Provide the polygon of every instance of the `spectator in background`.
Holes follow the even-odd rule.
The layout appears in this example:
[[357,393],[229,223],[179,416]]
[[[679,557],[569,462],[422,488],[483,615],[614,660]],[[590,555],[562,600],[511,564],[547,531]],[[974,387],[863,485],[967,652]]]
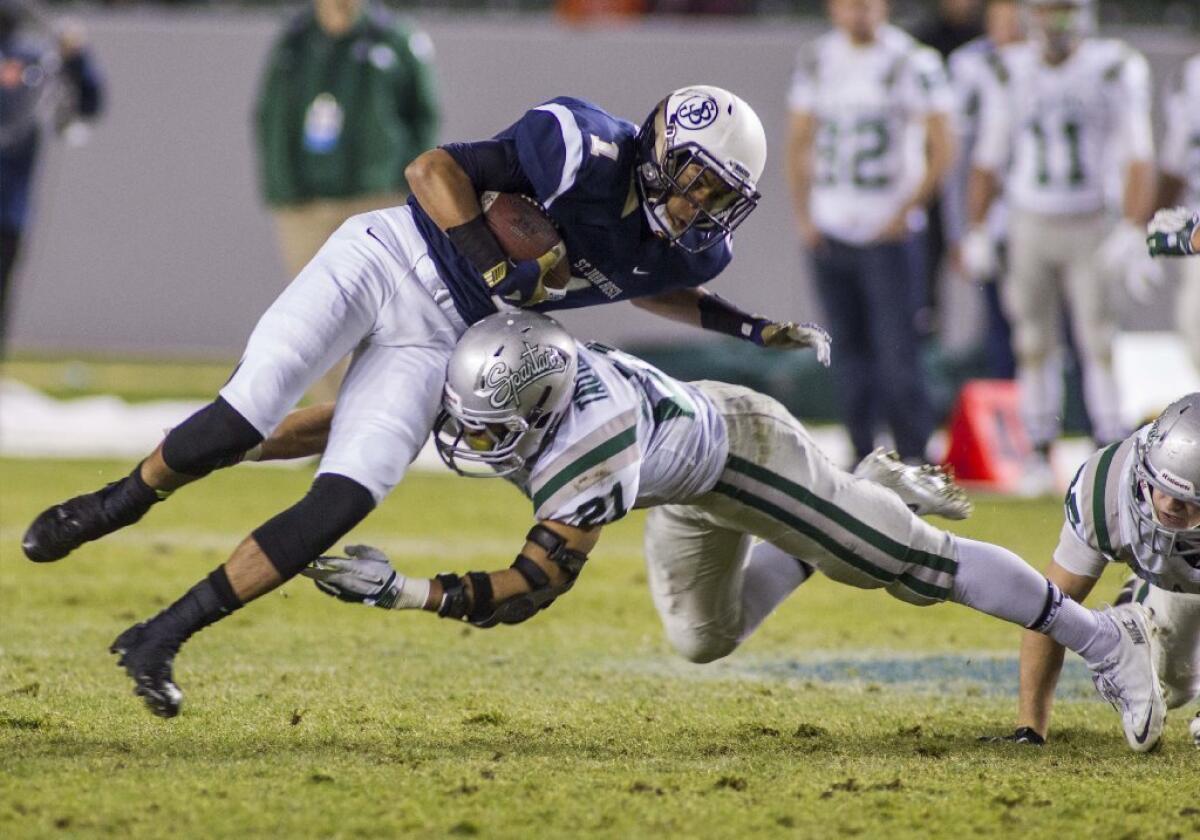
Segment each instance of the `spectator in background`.
[[791,118],[787,163],[799,233],[814,262],[818,291],[840,351],[835,368],[844,417],[858,459],[873,450],[878,423],[887,422],[902,459],[921,461],[933,423],[921,363],[915,317],[924,300],[926,209],[953,157],[949,119],[954,101],[939,56],[887,22],[887,0],[830,0],[829,9],[835,29],[800,50],[789,100]]
[[[936,50],[945,61],[951,53],[984,33],[981,11],[983,0],[939,0],[934,14],[914,28],[913,35],[919,41]],[[927,252],[926,281],[931,302],[930,311],[927,319],[929,329],[933,328],[937,306],[937,295],[942,265],[949,245],[945,232],[946,224],[954,224],[944,219],[946,211],[940,198],[930,204],[928,231],[926,237]]]
[[[960,247],[967,221],[966,197],[972,151],[978,136],[982,88],[996,61],[999,49],[1024,38],[1019,0],[988,0],[985,12],[985,34],[957,49],[950,55],[948,65],[950,78],[958,103],[956,130],[956,163],[946,180],[942,195],[944,234],[959,273],[964,274],[980,284],[984,298],[986,325],[983,343],[987,375],[992,378],[1013,379],[1016,365],[1011,345],[1011,331],[1000,300],[999,283],[1005,251],[1007,214],[1003,200],[998,196],[989,211],[986,226],[998,248],[963,255]],[[964,261],[969,265],[962,271]]]
[[30,4],[16,0],[0,0],[0,353],[5,348],[12,293],[11,283],[24,232],[30,220],[30,201],[44,122],[52,122],[60,133],[78,118],[91,119],[100,113],[102,101],[102,85],[94,62],[86,46],[84,32],[77,24],[53,25]]
[[[1164,103],[1166,128],[1161,150],[1158,207],[1168,207],[1183,204],[1193,208],[1200,208],[1200,53],[1186,60],[1169,86]],[[1200,372],[1200,260],[1188,259],[1180,267],[1182,276],[1176,313],[1177,323],[1196,369]]]
[[960,47],[984,34],[984,16],[981,12],[985,0],[939,0],[935,14],[914,29],[913,34],[916,39],[937,51],[944,59]]
[[[257,103],[257,136],[263,195],[273,210],[281,249],[289,276],[296,276],[333,232],[350,216],[376,209],[403,204],[407,197],[404,169],[418,154],[434,146],[438,115],[429,63],[434,49],[426,33],[404,28],[383,10],[366,6],[362,0],[314,0],[313,7],[293,17],[271,51]],[[323,401],[334,400],[345,364],[338,366],[313,387],[313,398]]]

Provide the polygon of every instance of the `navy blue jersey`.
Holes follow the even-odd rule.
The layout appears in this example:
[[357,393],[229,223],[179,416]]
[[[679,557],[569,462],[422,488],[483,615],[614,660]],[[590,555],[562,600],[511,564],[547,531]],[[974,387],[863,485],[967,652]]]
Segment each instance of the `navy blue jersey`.
[[[633,178],[637,154],[637,126],[612,116],[596,106],[575,98],[559,97],[528,111],[515,124],[496,135],[496,139],[512,146],[519,166],[535,197],[547,210],[563,235],[572,274],[565,298],[531,307],[538,311],[572,308],[657,294],[674,289],[699,286],[719,274],[732,258],[728,240],[696,255],[668,244],[653,234],[638,197]],[[419,229],[462,317],[470,324],[497,310],[478,271],[458,252],[412,197],[409,202]]]

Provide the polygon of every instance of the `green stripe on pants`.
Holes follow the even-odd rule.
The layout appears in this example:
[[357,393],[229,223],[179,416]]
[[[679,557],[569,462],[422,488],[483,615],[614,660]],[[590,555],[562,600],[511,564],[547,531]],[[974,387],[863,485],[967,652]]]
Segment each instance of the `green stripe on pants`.
[[878,531],[827,500],[820,498],[807,489],[762,467],[737,456],[730,456],[727,467],[784,493],[798,502],[832,521],[880,551],[902,562],[923,566],[932,570],[952,575],[957,572],[957,562],[952,559],[907,546]]
[[918,595],[937,600],[947,600],[951,594],[950,589],[925,582],[905,573],[897,574],[877,566],[840,543],[834,538],[807,522],[768,501],[743,489],[721,481],[712,490],[757,510],[784,524],[817,543],[840,560],[884,584],[897,582]]

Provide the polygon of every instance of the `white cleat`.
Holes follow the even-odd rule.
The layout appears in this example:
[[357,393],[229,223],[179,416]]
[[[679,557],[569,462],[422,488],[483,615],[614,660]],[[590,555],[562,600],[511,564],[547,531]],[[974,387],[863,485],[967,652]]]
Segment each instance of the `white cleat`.
[[1117,625],[1121,637],[1116,650],[1100,664],[1089,665],[1096,690],[1120,713],[1127,744],[1135,752],[1148,752],[1156,747],[1163,731],[1165,716],[1165,701],[1155,666],[1150,642],[1153,625],[1144,607],[1135,603],[1106,608],[1102,613]]
[[964,489],[955,483],[951,474],[941,467],[926,464],[910,465],[901,461],[897,453],[880,447],[863,458],[853,471],[854,476],[876,483],[895,492],[908,507],[919,516],[936,515],[955,520],[965,519],[971,514],[973,506]]
[[1200,748],[1200,712],[1198,712],[1196,716],[1189,722],[1189,731],[1193,741],[1193,744],[1198,748]]

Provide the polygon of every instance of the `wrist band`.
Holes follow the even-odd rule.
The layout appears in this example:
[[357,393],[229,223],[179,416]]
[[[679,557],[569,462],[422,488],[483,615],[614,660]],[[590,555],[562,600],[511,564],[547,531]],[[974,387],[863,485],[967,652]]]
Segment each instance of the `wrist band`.
[[485,278],[500,265],[507,267],[508,258],[489,229],[482,214],[467,222],[446,230],[446,234],[454,246]]
[[698,303],[700,314],[700,322],[703,329],[715,331],[760,344],[762,343],[761,330],[771,323],[769,320],[744,312],[716,294],[706,293],[701,296]]

